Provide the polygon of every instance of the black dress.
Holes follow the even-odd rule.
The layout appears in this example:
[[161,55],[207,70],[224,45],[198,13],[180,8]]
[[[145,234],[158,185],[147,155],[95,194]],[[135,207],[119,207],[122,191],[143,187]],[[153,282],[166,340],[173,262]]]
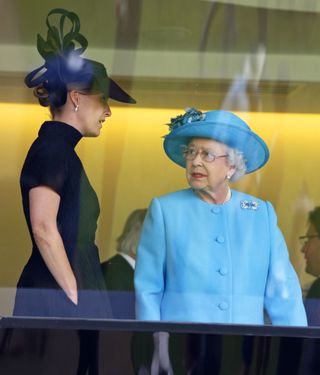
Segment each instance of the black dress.
[[[105,285],[100,266],[98,251],[95,242],[96,223],[100,210],[96,194],[89,182],[81,162],[74,149],[82,136],[75,128],[62,122],[48,121],[43,124],[39,132],[39,136],[31,146],[22,169],[20,181],[24,212],[29,230],[33,246],[31,255],[23,271],[18,283],[14,311],[14,315],[25,316],[100,318],[111,318],[111,310],[105,289]],[[60,195],[60,204],[57,219],[58,230],[62,238],[67,255],[77,281],[78,291],[78,306],[74,305],[67,297],[51,274],[41,256],[34,239],[31,228],[29,204],[29,190],[37,186],[48,186]]]

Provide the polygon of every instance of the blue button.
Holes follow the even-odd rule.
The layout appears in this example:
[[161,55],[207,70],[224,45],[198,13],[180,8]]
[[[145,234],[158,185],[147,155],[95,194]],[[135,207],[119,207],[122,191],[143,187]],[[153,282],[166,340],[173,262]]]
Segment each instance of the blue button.
[[227,275],[228,271],[226,267],[221,267],[219,270],[220,275],[223,275],[221,276]]
[[219,309],[223,310],[227,310],[229,307],[228,303],[226,302],[221,302],[221,304],[220,302],[218,306],[219,308]]
[[216,206],[212,208],[211,211],[211,212],[215,214],[219,214],[221,210],[220,207]]
[[217,242],[222,244],[223,243],[225,242],[225,238],[222,236],[217,236],[216,239]]

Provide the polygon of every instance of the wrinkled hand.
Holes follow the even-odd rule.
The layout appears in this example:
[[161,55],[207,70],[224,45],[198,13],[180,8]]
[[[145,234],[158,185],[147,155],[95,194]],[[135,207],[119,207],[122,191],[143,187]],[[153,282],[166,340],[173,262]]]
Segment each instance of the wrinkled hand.
[[169,333],[165,332],[155,332],[153,335],[154,346],[154,350],[153,355],[151,367],[151,375],[157,375],[162,374],[173,375],[173,371],[169,355]]

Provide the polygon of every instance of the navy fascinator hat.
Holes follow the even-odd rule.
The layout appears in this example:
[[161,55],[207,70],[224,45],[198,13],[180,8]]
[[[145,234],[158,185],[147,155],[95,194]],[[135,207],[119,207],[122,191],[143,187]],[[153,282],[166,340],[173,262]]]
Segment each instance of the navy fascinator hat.
[[[25,78],[25,84],[30,88],[34,87],[38,89],[37,93],[44,91],[49,95],[49,102],[57,107],[65,104],[67,93],[69,87],[80,90],[87,90],[94,93],[102,93],[107,98],[126,103],[135,103],[136,101],[128,94],[114,81],[108,75],[106,69],[103,64],[96,61],[84,58],[81,56],[88,46],[88,41],[80,32],[80,23],[79,18],[74,12],[70,12],[64,9],[57,8],[50,11],[47,16],[46,21],[48,29],[46,40],[38,34],[37,37],[37,48],[39,53],[45,61],[43,65],[29,73]],[[50,23],[50,17],[54,15],[59,15],[60,19],[57,27]],[[71,27],[67,33],[65,33],[65,20],[70,21]]]
[[165,136],[164,141],[164,149],[167,155],[172,161],[185,168],[185,161],[181,150],[183,146],[188,144],[192,138],[208,138],[223,143],[229,147],[236,149],[243,154],[247,168],[246,173],[250,173],[262,167],[269,160],[269,151],[265,142],[255,133],[250,129],[246,122],[236,115],[230,112],[222,110],[215,110],[202,113],[194,108],[189,108],[184,115],[180,115],[172,119],[169,125],[170,133]]

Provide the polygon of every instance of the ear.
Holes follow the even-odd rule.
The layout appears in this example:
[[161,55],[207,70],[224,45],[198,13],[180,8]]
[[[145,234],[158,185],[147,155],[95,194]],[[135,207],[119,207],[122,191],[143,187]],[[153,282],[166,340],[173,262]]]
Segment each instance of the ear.
[[232,176],[233,176],[236,171],[236,167],[235,166],[231,166],[230,165],[229,170],[227,174],[229,180]]
[[80,97],[78,92],[74,90],[72,90],[68,92],[69,97],[72,104],[75,109],[78,105],[79,107],[79,101]]

